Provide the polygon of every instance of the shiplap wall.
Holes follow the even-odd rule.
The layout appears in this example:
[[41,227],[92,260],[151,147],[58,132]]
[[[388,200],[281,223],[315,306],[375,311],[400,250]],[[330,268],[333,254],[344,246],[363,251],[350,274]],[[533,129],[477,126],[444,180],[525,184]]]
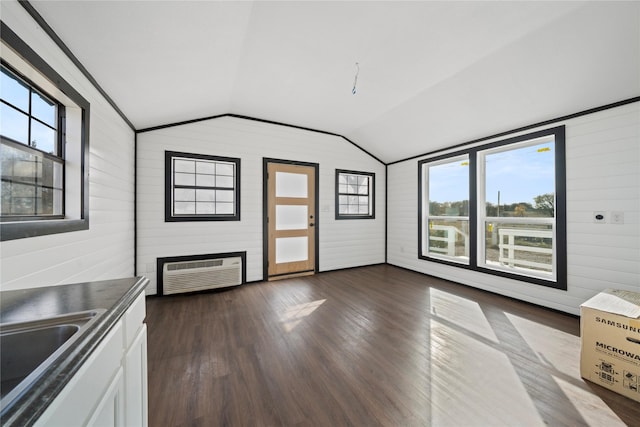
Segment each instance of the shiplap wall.
[[92,85],[17,2],[2,0],[2,20],[86,99],[90,102],[90,230],[0,242],[1,267],[0,280],[2,290],[14,289],[134,276],[134,133]]
[[[263,205],[263,157],[314,163],[319,163],[319,253],[320,271],[374,264],[384,262],[385,236],[385,166],[342,138],[295,128],[227,116],[217,118],[138,134],[138,240],[137,263],[138,273],[147,276],[151,281],[146,293],[155,294],[157,281],[156,260],[160,257],[243,251],[247,252],[247,281],[263,280]],[[164,222],[164,151],[176,151],[241,158],[241,221],[185,222]],[[335,169],[355,170],[375,173],[375,188],[376,218],[364,220],[335,220]]]
[[[566,125],[568,291],[562,291],[453,267],[418,259],[418,176],[417,159],[388,166],[388,263],[574,314],[579,314],[579,305],[603,289],[612,288],[640,291],[640,102],[579,117],[549,126]],[[610,223],[612,211],[624,212],[624,224],[618,225]],[[607,224],[593,223],[594,211],[605,211]]]

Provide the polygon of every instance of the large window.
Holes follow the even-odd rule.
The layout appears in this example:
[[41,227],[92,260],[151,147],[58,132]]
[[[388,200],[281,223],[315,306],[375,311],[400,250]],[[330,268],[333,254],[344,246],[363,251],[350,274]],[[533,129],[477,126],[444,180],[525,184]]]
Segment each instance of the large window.
[[374,183],[375,173],[352,171],[336,169],[336,186],[335,219],[371,219],[375,218],[374,203],[374,196],[375,190]]
[[1,23],[1,30],[0,109],[0,167],[1,171],[0,206],[0,236],[3,241],[43,235],[89,229],[89,153],[88,148],[89,126],[89,103],[5,24]]
[[196,154],[173,152],[167,151],[165,155],[166,193],[165,221],[195,221],[236,220],[240,219],[239,203],[240,199],[240,159]]
[[559,127],[468,149],[419,162],[420,180],[420,258],[453,265],[558,288],[566,289],[566,277],[564,127]]

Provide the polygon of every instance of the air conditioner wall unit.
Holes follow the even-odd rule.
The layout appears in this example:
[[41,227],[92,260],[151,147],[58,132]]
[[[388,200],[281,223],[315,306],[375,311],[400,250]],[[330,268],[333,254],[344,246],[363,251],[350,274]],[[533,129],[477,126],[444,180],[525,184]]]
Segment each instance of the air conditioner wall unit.
[[162,284],[161,295],[167,295],[206,290],[239,285],[243,283],[243,266],[244,256],[213,257],[208,259],[202,259],[200,255],[192,257],[176,257],[174,261],[162,262]]

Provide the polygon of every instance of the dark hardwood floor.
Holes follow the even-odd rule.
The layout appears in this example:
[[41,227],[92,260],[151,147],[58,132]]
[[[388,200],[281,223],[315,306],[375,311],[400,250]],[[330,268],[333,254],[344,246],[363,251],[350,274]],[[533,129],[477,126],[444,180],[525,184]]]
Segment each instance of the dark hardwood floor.
[[256,283],[222,291],[147,299],[149,390],[149,426],[593,426],[640,425],[640,404],[580,379],[579,370],[580,339],[578,318],[390,266],[380,265],[273,282]]

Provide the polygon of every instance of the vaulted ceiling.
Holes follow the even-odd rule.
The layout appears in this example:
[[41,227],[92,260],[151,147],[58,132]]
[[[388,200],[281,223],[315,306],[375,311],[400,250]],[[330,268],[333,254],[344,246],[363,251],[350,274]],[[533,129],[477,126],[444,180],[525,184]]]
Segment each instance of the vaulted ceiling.
[[[341,134],[384,161],[389,162],[640,95],[640,2],[537,2],[333,1],[30,1],[37,10],[137,129],[230,113]],[[351,93],[357,73],[356,94]]]

